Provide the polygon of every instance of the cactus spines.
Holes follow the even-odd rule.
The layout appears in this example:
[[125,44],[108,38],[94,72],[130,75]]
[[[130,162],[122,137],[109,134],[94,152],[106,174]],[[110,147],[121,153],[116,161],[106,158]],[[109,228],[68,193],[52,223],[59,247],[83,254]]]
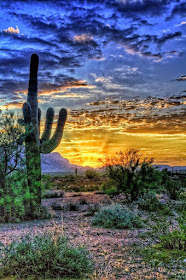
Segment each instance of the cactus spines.
[[39,57],[35,54],[31,55],[30,70],[30,75],[27,102],[23,106],[23,111],[24,121],[20,119],[20,124],[25,125],[25,135],[27,135],[25,139],[25,143],[26,163],[27,169],[28,183],[32,197],[30,204],[31,210],[35,211],[36,205],[40,207],[41,199],[41,172],[40,153],[49,153],[53,151],[59,144],[62,138],[65,122],[67,117],[67,113],[66,109],[61,109],[59,113],[59,117],[57,126],[53,136],[51,137],[52,126],[54,117],[54,112],[53,108],[48,108],[46,115],[46,122],[44,131],[42,136],[40,140],[40,129],[41,111],[38,107],[37,90],[37,76],[39,61]]

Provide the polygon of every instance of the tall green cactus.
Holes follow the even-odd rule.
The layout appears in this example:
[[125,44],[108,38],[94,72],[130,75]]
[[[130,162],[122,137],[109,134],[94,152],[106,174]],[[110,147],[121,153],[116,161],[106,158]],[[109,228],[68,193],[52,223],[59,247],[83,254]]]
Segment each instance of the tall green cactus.
[[48,108],[46,115],[46,119],[45,128],[41,138],[40,137],[40,127],[41,111],[38,107],[37,90],[37,76],[39,61],[39,57],[35,54],[31,55],[30,70],[30,75],[27,102],[23,104],[23,109],[24,121],[19,120],[25,127],[25,135],[27,135],[25,140],[26,165],[27,169],[28,183],[30,191],[32,197],[30,207],[33,212],[41,203],[41,164],[40,153],[46,154],[52,152],[59,144],[62,138],[63,132],[64,127],[67,116],[67,112],[64,108],[60,110],[59,115],[57,126],[55,132],[51,138],[51,133],[54,115],[54,111],[53,108]]

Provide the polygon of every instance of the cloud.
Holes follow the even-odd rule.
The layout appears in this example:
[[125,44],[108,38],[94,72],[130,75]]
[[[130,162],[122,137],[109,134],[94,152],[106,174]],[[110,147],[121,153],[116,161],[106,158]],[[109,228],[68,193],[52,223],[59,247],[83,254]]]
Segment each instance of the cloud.
[[182,22],[179,24],[175,26],[182,26],[186,24],[186,21]]
[[77,43],[82,43],[82,44],[91,42],[92,40],[93,42],[93,36],[92,36],[88,34],[84,34],[80,35],[75,35],[74,37],[74,41],[79,42]]
[[124,132],[137,132],[146,133],[150,131],[153,133],[162,133],[173,134],[185,132],[186,116],[186,110],[184,106],[184,96],[182,96],[179,101],[175,99],[175,97],[163,99],[157,98],[151,98],[140,100],[135,99],[126,101],[113,99],[93,101],[87,104],[87,109],[73,110],[70,112],[69,125],[73,123],[74,127],[81,129],[104,129],[106,128],[111,130],[114,129],[122,130]]
[[173,33],[170,33],[166,34],[159,38],[154,39],[159,43],[163,43],[167,41],[168,40],[172,39],[176,37],[180,37],[182,34],[182,32],[177,32]]
[[[0,57],[0,68],[2,75],[0,73],[0,94],[4,95],[8,89],[8,97],[16,91],[23,91],[27,88],[28,80],[29,59],[31,54],[35,52],[40,56],[39,77],[39,83],[40,91],[50,94],[69,89],[78,90],[78,87],[74,88],[65,84],[67,79],[85,80],[89,86],[79,86],[79,95],[82,88],[87,88],[87,96],[92,93],[92,99],[97,96],[118,95],[126,96],[147,93],[152,88],[146,87],[151,71],[151,84],[154,84],[153,76],[157,69],[154,65],[153,74],[151,66],[156,62],[167,63],[169,59],[179,58],[180,54],[184,52],[182,45],[184,45],[184,29],[181,34],[174,21],[165,22],[165,18],[182,1],[152,1],[146,0],[142,1],[90,0],[85,1],[77,0],[67,1],[61,0],[53,2],[49,1],[27,1],[23,6],[21,1],[9,1],[1,3],[7,18],[15,21],[24,34],[0,32],[2,57]],[[102,78],[112,77],[112,81],[90,80],[88,73],[95,73],[97,78]],[[110,53],[121,52],[123,58],[114,59],[110,62]],[[124,66],[131,63],[130,67],[121,69],[121,59]],[[149,63],[147,74],[145,72],[145,63]],[[162,33],[165,23],[167,32]],[[142,65],[135,66],[140,60]],[[179,44],[176,45],[177,38],[179,38]]]
[[186,79],[186,75],[183,74],[176,79],[178,81],[185,81]]
[[20,33],[20,31],[17,25],[16,28],[10,27],[9,27],[6,29],[1,30],[4,32],[18,34]]
[[178,4],[174,6],[171,12],[170,16],[167,17],[167,20],[170,20],[174,17],[178,15],[181,17],[181,16],[185,16],[186,10],[186,3],[182,2],[184,1],[179,1],[179,3],[176,3]]

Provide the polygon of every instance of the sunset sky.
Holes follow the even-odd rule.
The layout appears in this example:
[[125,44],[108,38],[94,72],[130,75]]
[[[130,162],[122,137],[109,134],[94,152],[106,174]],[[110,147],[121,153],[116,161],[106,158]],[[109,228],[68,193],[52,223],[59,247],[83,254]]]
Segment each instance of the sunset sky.
[[29,62],[31,54],[35,53],[39,54],[40,62],[38,76],[39,98],[39,106],[42,110],[43,124],[47,107],[54,107],[57,116],[60,107],[65,107],[68,111],[68,117],[62,142],[55,151],[59,152],[64,157],[69,159],[71,163],[82,165],[98,166],[98,158],[131,148],[139,148],[144,155],[154,157],[156,163],[174,165],[186,165],[186,5],[185,0],[89,0],[24,1],[8,0],[1,1],[0,18],[0,109],[21,109],[27,97],[29,70]]

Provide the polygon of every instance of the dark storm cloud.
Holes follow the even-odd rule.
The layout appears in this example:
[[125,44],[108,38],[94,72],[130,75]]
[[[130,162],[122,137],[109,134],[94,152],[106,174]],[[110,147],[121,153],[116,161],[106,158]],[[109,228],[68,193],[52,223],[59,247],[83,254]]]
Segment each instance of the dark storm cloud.
[[177,32],[173,33],[172,34],[170,33],[166,34],[160,38],[156,39],[159,44],[162,43],[166,42],[168,40],[172,39],[176,37],[180,37],[182,34],[182,32]]
[[175,5],[171,12],[171,15],[167,17],[167,20],[171,20],[173,17],[177,15],[185,17],[186,15],[186,5],[185,1],[178,1],[180,2],[176,4],[178,5]]
[[[179,38],[183,39],[182,33],[178,30],[165,30],[164,33],[155,27],[159,24],[159,16],[165,19],[169,13],[173,18],[175,14],[183,14],[179,8],[179,4],[184,10],[184,6],[181,0],[169,1],[170,0],[158,1],[146,0],[140,1],[102,0],[51,1],[8,1],[2,1],[1,5],[6,11],[5,16],[9,17],[19,24],[20,34],[0,31],[1,49],[7,55],[0,57],[0,71],[6,71],[6,75],[0,75],[0,95],[5,93],[4,85],[9,82],[9,92],[27,88],[29,57],[34,52],[38,53],[40,60],[40,89],[44,90],[48,87],[49,90],[65,87],[67,77],[73,83],[73,79],[71,75],[76,69],[82,66],[89,60],[98,60],[103,58],[103,51],[106,46],[114,43],[118,46],[122,46],[128,54],[140,56],[151,59],[154,61],[160,61],[165,57],[172,57],[180,54],[182,50],[172,49],[170,44],[169,49],[163,50],[164,43]],[[123,85],[114,87],[114,81],[112,85],[103,85],[96,83],[107,92],[123,92]],[[140,75],[133,77],[131,76],[129,82],[139,82],[145,80]],[[123,78],[127,84],[130,75]],[[115,75],[116,82],[119,81],[119,76]],[[10,82],[14,76],[14,83]]]

